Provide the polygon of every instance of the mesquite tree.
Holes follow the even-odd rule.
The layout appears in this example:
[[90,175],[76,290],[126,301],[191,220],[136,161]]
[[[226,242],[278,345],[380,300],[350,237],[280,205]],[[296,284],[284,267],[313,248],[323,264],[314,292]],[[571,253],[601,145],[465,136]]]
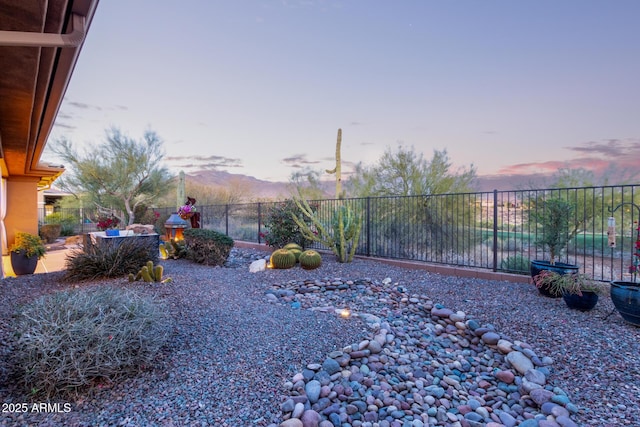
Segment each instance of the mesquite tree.
[[113,213],[124,212],[124,217],[120,217],[121,221],[130,225],[134,220],[134,211],[137,206],[150,204],[165,192],[172,176],[161,163],[163,156],[161,140],[154,131],[146,131],[142,141],[133,140],[120,132],[118,128],[111,128],[106,131],[106,141],[99,145],[93,145],[82,153],[78,153],[68,139],[61,139],[53,143],[51,148],[69,167],[58,181],[61,188],[72,193],[78,197],[85,196],[101,210],[107,209]]

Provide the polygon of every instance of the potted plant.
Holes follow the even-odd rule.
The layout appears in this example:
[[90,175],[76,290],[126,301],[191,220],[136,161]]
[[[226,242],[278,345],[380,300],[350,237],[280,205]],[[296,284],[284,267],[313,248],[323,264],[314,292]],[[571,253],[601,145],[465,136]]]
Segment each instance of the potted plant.
[[633,244],[631,265],[630,263],[628,270],[631,276],[630,280],[617,280],[611,281],[610,295],[613,304],[624,320],[636,326],[640,326],[640,283],[638,283],[638,272],[640,272],[640,206],[632,203],[628,203],[639,209],[639,217],[638,221],[634,221],[634,230],[636,233],[636,238]]
[[582,274],[577,273],[561,274],[549,270],[545,270],[533,277],[535,285],[539,288],[546,287],[551,294],[561,296],[569,308],[583,311],[587,311],[593,309],[597,303],[599,297],[603,292],[602,285]]
[[[571,202],[558,197],[545,199],[541,205],[534,210],[530,212],[530,218],[536,222],[540,227],[540,234],[535,242],[536,246],[541,247],[549,253],[549,260],[531,260],[531,276],[534,277],[546,270],[552,271],[561,275],[566,274],[577,274],[579,269],[577,265],[558,262],[556,260],[566,248],[569,242],[573,237],[577,231],[577,227],[571,227],[571,221],[574,210],[574,206]],[[545,286],[537,287],[544,296],[559,297],[562,295],[548,292]]]
[[42,240],[39,236],[24,232],[17,232],[15,238],[14,242],[9,249],[11,253],[11,263],[13,271],[17,275],[34,274],[38,261],[46,252],[46,248]]

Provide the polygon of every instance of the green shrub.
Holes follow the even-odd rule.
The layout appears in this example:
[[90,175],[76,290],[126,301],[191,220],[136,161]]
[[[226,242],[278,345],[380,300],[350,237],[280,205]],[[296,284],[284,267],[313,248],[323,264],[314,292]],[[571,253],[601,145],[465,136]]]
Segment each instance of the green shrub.
[[[152,208],[145,205],[138,205],[134,210],[134,223],[141,224],[154,224],[158,220],[161,215],[160,213],[156,211]],[[164,234],[164,230],[163,232],[158,234]]]
[[530,274],[530,259],[526,257],[521,254],[515,254],[517,255],[510,256],[502,260],[500,266],[501,270],[511,273],[522,274]]
[[28,390],[35,394],[49,397],[55,394],[69,395],[100,381],[113,381],[136,373],[151,364],[168,337],[168,318],[160,305],[152,299],[127,289],[108,287],[63,291],[41,297],[23,308],[14,320],[15,343],[12,355],[18,369],[18,375]]
[[61,224],[45,224],[40,226],[39,233],[40,237],[47,243],[51,243],[55,242],[57,238],[61,236],[61,228],[62,228]]
[[302,212],[293,200],[287,200],[274,204],[269,210],[266,216],[264,223],[267,232],[261,235],[269,246],[273,248],[281,248],[290,243],[296,243],[302,248],[307,246],[312,242],[304,238],[299,227],[293,219],[293,215],[302,216]]
[[135,273],[149,260],[157,263],[159,250],[157,242],[150,238],[129,238],[120,240],[109,239],[98,244],[91,244],[82,249],[73,251],[66,257],[66,272],[63,279],[73,282],[101,278],[112,278],[126,276],[131,272]]
[[233,239],[222,233],[212,230],[198,228],[196,229],[191,228],[184,230],[184,239],[186,250],[186,258],[200,264],[221,266],[225,263],[234,244]]
[[44,220],[45,224],[60,224],[61,228],[60,232],[62,236],[70,236],[75,234],[75,226],[81,222],[77,217],[73,215],[65,214],[58,212],[54,212],[54,213],[47,215]]
[[163,214],[159,213],[158,216],[154,215],[155,219],[151,224],[155,225],[154,226],[154,231],[158,234],[162,236],[165,235],[166,231],[165,224],[168,219],[171,215],[165,213]]
[[14,252],[21,252],[28,257],[37,256],[39,260],[46,252],[46,248],[42,240],[39,236],[24,232],[16,232],[14,242],[9,248],[9,251]]

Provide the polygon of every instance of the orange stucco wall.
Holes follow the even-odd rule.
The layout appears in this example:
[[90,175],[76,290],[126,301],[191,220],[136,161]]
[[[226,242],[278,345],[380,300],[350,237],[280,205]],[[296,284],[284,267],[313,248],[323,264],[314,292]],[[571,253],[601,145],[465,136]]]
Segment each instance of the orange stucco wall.
[[7,189],[6,193],[7,201],[7,212],[4,220],[7,236],[7,242],[9,247],[13,244],[16,232],[26,232],[37,235],[38,233],[38,213],[37,209],[38,193],[38,178],[31,178],[25,177],[13,178],[9,177],[7,180]]

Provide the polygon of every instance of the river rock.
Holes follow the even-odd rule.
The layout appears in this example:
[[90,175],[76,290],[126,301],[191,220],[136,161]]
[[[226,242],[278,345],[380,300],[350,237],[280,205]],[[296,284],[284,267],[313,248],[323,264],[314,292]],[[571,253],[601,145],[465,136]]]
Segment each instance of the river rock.
[[507,354],[506,359],[519,373],[523,375],[529,370],[534,368],[534,366],[530,359],[522,353],[518,351],[513,351]]
[[266,270],[266,260],[264,259],[261,259],[254,261],[250,264],[249,269],[250,272],[253,273],[264,271]]
[[316,403],[319,398],[321,390],[321,383],[317,380],[311,380],[306,384],[305,389],[305,393],[310,403]]

